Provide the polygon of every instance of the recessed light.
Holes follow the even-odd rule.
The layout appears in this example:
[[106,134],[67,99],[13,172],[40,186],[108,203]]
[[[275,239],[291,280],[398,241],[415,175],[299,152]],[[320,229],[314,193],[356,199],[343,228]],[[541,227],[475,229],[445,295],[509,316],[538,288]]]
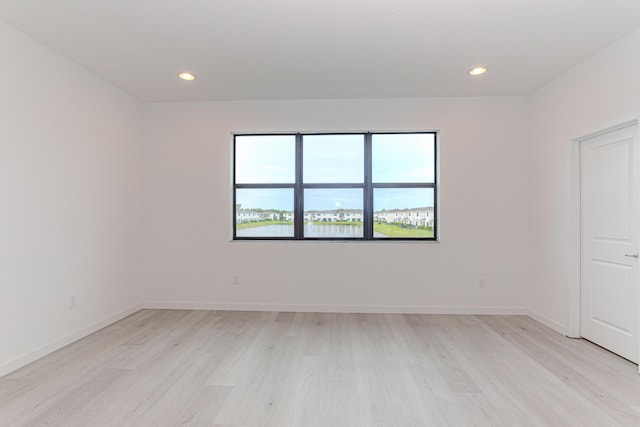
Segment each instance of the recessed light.
[[475,67],[468,71],[468,74],[472,76],[475,76],[483,74],[487,72],[487,68],[483,66],[477,66],[479,67]]
[[193,74],[189,72],[182,72],[178,74],[178,77],[184,80],[188,81],[192,81],[196,79],[196,76]]

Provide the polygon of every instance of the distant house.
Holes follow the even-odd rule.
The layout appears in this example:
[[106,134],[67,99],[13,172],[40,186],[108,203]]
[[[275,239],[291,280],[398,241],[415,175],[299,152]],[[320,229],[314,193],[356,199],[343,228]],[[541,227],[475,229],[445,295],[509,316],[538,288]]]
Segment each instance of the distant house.
[[312,222],[362,222],[362,210],[358,209],[336,209],[334,210],[313,210],[305,212],[305,221]]
[[261,217],[260,213],[253,210],[247,209],[237,209],[236,212],[236,223],[240,223],[255,222],[260,221]]
[[376,211],[374,214],[374,219],[376,222],[393,223],[397,223],[416,226],[420,226],[433,227],[434,223],[434,212],[433,207],[418,207],[420,208],[400,209],[396,209]]
[[261,214],[261,220],[280,220],[280,212],[270,210],[268,211],[263,211]]
[[264,221],[270,220],[277,221],[293,221],[293,211],[284,211],[284,212],[272,210],[260,211],[249,209],[236,209],[236,223],[242,223]]
[[344,217],[344,221],[357,222],[362,222],[363,218],[362,217],[362,210],[356,209],[352,210],[345,210]]
[[[397,223],[416,226],[434,227],[434,212],[433,207],[420,207],[418,208],[382,210],[374,212],[374,221],[381,223]],[[334,209],[332,210],[314,210],[306,211],[304,215],[305,222],[363,222],[363,214],[361,209]],[[292,211],[283,211],[285,212],[271,210],[263,211],[257,211],[250,209],[240,209],[236,211],[236,222],[241,223],[263,221],[267,220],[282,221],[293,221],[294,217]]]

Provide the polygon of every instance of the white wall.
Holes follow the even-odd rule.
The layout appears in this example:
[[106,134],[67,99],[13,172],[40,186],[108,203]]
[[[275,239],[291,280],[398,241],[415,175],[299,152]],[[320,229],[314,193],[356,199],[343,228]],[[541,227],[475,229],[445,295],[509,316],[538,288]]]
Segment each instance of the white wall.
[[571,193],[571,140],[640,116],[640,30],[637,30],[590,58],[567,73],[544,86],[529,97],[529,138],[530,142],[529,163],[531,182],[530,191],[532,212],[529,238],[531,257],[530,270],[531,278],[528,305],[534,316],[561,331],[565,331],[569,323],[569,297],[568,287],[573,279],[571,272],[570,247],[575,243],[570,231],[576,224],[570,213]]
[[[294,308],[308,310],[491,312],[521,312],[526,305],[528,216],[526,122],[526,99],[522,97],[474,98],[378,100],[233,102],[150,104],[144,106],[146,207],[145,230],[145,298],[148,307]],[[379,130],[441,129],[441,243],[230,242],[230,153],[232,132]],[[233,275],[239,275],[240,285],[231,285]],[[487,281],[484,289],[477,288],[480,277]]]
[[[571,139],[640,116],[640,30],[635,31],[527,97],[369,100],[340,100],[147,104],[142,114],[139,102],[60,56],[0,22],[0,188],[0,374],[134,310],[143,298],[149,306],[188,307],[269,308],[370,311],[520,312],[525,307],[538,319],[563,332],[567,328],[569,307],[570,189]],[[425,130],[441,130],[441,243],[230,242],[230,136],[233,131]],[[144,194],[143,248],[138,247],[142,218],[140,196]],[[66,308],[71,294],[77,297],[77,308]],[[144,128],[144,158],[140,146],[140,127]],[[231,285],[233,275],[240,276],[240,285]],[[477,288],[480,277],[486,280],[486,288]],[[144,189],[139,188],[142,173],[146,181]]]
[[[139,249],[140,207],[141,104],[63,57],[0,22],[0,207],[0,376],[135,309],[141,300],[135,272]],[[76,295],[77,307],[68,308],[69,295]]]

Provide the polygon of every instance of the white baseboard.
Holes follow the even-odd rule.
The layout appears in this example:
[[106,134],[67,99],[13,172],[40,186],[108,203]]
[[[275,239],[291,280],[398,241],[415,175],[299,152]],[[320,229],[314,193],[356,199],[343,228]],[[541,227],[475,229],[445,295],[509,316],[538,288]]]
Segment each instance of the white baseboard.
[[540,323],[552,329],[561,334],[566,336],[568,331],[567,327],[537,312],[530,310],[526,310],[526,315],[530,317]]
[[142,308],[142,304],[137,304],[127,309],[109,316],[84,328],[78,330],[53,342],[32,351],[18,358],[1,365],[0,366],[0,377],[8,374],[65,346],[70,344],[95,332],[120,320],[138,311]]
[[312,312],[335,313],[352,313],[426,314],[460,314],[479,315],[483,314],[494,315],[527,315],[525,308],[507,307],[441,306],[398,306],[376,305],[326,305],[304,304],[268,304],[246,303],[198,302],[150,301],[145,301],[143,305],[144,309],[171,309],[194,310],[249,311]]

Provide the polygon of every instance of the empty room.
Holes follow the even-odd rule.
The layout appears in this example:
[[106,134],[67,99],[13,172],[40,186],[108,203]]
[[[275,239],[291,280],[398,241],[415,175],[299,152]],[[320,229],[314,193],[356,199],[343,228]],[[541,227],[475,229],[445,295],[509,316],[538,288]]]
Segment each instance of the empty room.
[[312,426],[640,426],[640,160],[640,3],[636,0],[454,0],[243,1],[1,0],[0,13],[0,426]]

